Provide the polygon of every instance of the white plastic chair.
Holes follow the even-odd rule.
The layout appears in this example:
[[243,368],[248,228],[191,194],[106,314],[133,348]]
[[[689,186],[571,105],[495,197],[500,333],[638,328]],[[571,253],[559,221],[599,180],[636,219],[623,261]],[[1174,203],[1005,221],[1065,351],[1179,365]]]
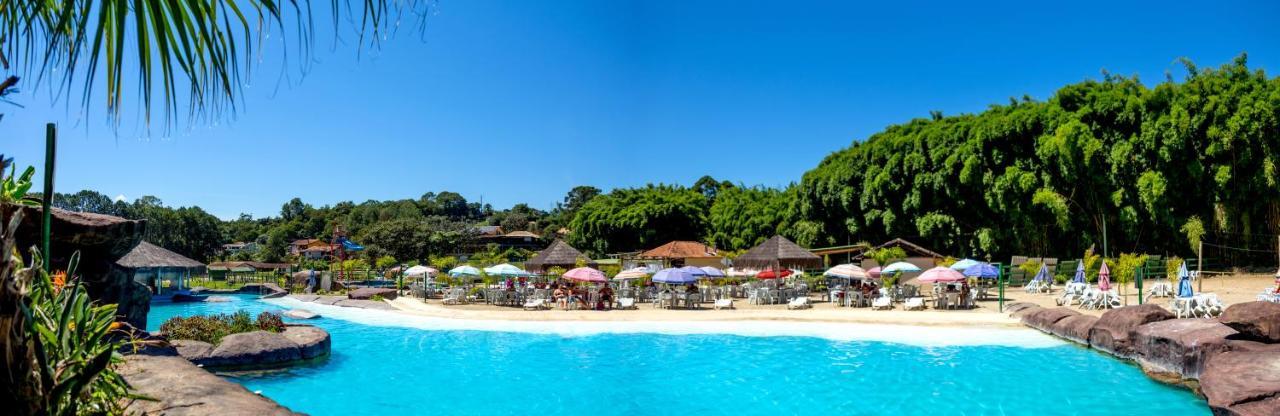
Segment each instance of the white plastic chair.
[[798,296],[790,301],[787,305],[787,309],[804,309],[812,307],[807,296]]

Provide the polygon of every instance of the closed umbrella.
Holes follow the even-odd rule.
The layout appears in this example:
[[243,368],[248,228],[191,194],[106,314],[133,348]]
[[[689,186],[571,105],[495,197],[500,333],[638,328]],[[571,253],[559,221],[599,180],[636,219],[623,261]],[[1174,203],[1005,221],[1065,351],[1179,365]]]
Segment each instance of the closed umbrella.
[[1179,297],[1191,297],[1195,295],[1192,287],[1188,270],[1184,261],[1180,266],[1178,273],[1179,285],[1177,295]]
[[607,281],[604,273],[596,269],[588,267],[580,267],[568,271],[562,275],[564,278],[577,281],[596,282],[603,282]]
[[659,271],[653,276],[653,281],[657,283],[674,284],[684,284],[695,283],[703,274],[696,274],[684,268],[667,268]]
[[949,268],[959,271],[967,270],[969,268],[982,262],[973,259],[966,258],[958,261],[952,264]]
[[999,277],[999,269],[988,263],[978,263],[963,270],[963,275],[967,277],[974,277],[984,279],[993,279]]
[[1078,264],[1075,274],[1072,281],[1074,283],[1087,283],[1084,265],[1084,261],[1082,259]]
[[884,267],[881,271],[881,273],[910,272],[917,272],[922,270],[919,267],[913,264],[906,262],[896,262]]
[[860,267],[852,264],[842,264],[831,268],[824,272],[825,276],[849,279],[867,279],[871,277],[868,273]]
[[1034,275],[1033,281],[1044,283],[1050,283],[1050,279],[1048,270],[1047,265],[1042,263],[1041,267],[1035,276]]
[[1111,290],[1110,273],[1109,269],[1104,259],[1100,267],[1098,278],[1098,288],[1103,291],[1107,291]]
[[944,282],[956,282],[965,280],[965,276],[960,272],[947,267],[936,267],[931,269],[930,269],[921,274],[917,281],[933,283]]

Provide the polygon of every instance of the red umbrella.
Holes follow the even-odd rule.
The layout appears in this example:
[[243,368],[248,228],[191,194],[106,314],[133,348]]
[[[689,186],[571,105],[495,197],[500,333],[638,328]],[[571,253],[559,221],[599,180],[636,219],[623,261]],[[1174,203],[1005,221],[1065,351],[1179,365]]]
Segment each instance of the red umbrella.
[[787,277],[792,275],[794,273],[789,269],[784,269],[779,272],[769,269],[761,272],[756,275],[757,278],[762,279],[773,279],[781,277]]

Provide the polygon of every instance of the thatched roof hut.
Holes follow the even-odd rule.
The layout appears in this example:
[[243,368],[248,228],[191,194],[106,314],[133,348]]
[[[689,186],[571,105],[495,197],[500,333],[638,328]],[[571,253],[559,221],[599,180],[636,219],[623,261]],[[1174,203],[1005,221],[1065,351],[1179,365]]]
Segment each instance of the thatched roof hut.
[[751,249],[734,259],[734,266],[740,268],[769,269],[792,268],[818,268],[822,266],[822,258],[797,245],[789,240],[781,236],[774,236],[763,243]]
[[197,269],[203,269],[206,265],[199,262],[145,241],[142,241],[130,252],[115,262],[118,266],[129,269],[154,268]]
[[566,243],[562,240],[556,240],[547,248],[539,252],[532,258],[524,263],[526,270],[536,273],[544,273],[554,267],[558,267],[569,269],[575,268],[580,261],[584,261],[589,267],[595,267],[595,262],[576,249]]

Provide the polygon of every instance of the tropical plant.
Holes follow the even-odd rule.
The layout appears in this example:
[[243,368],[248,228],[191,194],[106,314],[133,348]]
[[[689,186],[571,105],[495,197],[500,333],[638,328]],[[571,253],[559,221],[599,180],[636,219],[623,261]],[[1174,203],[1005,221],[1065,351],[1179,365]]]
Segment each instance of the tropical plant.
[[870,250],[864,255],[871,258],[876,261],[876,263],[882,267],[887,266],[893,262],[899,260],[906,258],[906,253],[904,249],[900,247],[886,247]]
[[1172,287],[1176,287],[1178,283],[1179,278],[1178,274],[1181,266],[1185,261],[1181,258],[1175,256],[1170,258],[1165,262],[1166,272],[1166,277]]
[[280,332],[284,330],[285,326],[280,315],[268,312],[262,312],[255,319],[246,311],[238,311],[232,314],[220,314],[207,316],[173,317],[161,324],[160,330],[170,339],[194,340],[217,345],[224,337],[234,334],[256,331]]
[[[311,1],[228,0],[160,1],[147,2],[72,0],[64,1],[0,1],[0,70],[14,70],[0,81],[0,97],[14,90],[22,74],[42,81],[67,98],[77,90],[86,110],[93,101],[93,90],[100,83],[105,86],[106,111],[114,119],[120,114],[127,92],[137,87],[146,120],[150,123],[154,100],[162,103],[166,121],[176,120],[179,108],[189,108],[189,117],[214,116],[235,109],[241,93],[241,86],[269,40],[283,43],[288,49],[297,48],[297,61],[304,66],[311,63],[316,26]],[[320,12],[328,11],[335,31],[348,28],[343,22],[360,22],[352,26],[358,47],[375,46],[399,27],[406,16],[417,17],[421,29],[431,2],[412,0],[369,0],[354,8],[345,1],[333,0]],[[128,85],[129,77],[137,76],[136,85]]]

